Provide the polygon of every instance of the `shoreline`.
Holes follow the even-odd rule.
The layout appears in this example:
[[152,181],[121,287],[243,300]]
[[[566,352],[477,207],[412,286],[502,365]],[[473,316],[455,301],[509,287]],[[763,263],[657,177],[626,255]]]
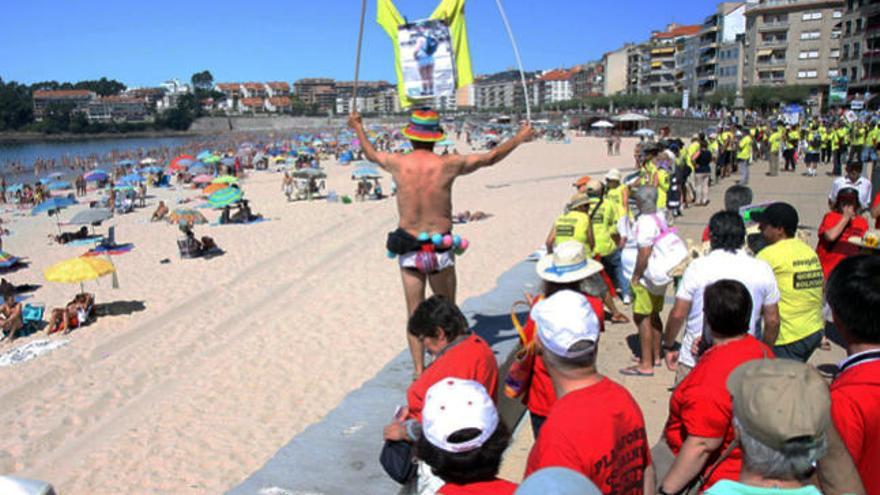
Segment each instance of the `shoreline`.
[[49,134],[34,132],[0,132],[0,145],[29,144],[47,142],[55,143],[119,139],[186,137],[195,137],[214,134],[215,133],[194,131],[152,130],[154,131],[138,131],[123,133],[97,133],[75,134],[71,133]]

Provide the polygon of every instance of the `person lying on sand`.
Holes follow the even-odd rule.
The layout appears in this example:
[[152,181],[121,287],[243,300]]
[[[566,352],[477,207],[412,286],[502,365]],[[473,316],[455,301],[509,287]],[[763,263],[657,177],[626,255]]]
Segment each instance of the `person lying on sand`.
[[16,338],[16,334],[23,326],[22,311],[22,307],[21,303],[15,301],[15,297],[13,291],[6,291],[4,294],[4,304],[0,306],[0,329],[2,329],[2,337],[0,340],[7,338],[11,341]]
[[164,220],[165,216],[169,213],[169,208],[165,205],[164,201],[160,201],[158,207],[154,212],[151,218],[151,222],[159,221]]
[[[65,308],[54,308],[51,313],[49,321],[48,333],[51,334],[61,331],[67,334],[74,328],[84,324],[94,304],[95,299],[93,294],[89,293],[77,294],[71,302],[67,304]],[[81,315],[83,317],[81,322],[80,320]]]
[[83,226],[78,231],[72,232],[65,232],[57,236],[50,235],[55,241],[61,244],[66,244],[74,240],[86,239],[90,237],[89,236],[87,227]]

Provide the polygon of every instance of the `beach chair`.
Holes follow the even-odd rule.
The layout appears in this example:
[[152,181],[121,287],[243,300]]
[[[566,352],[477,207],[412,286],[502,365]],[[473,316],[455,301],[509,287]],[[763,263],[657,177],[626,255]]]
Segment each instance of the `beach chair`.
[[178,238],[177,242],[181,258],[196,258],[200,256],[200,251],[198,243],[190,239],[183,237],[185,238]]
[[45,309],[45,305],[34,303],[36,304],[26,303],[22,310],[22,318],[23,326],[20,332],[23,335],[28,335],[40,331]]

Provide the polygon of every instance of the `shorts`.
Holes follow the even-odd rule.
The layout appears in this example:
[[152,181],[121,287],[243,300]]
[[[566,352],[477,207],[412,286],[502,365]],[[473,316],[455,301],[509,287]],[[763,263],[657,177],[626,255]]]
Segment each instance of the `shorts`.
[[674,381],[673,388],[678,386],[690,373],[694,368],[680,362],[677,362],[676,369]]
[[450,267],[454,266],[454,252],[451,250],[439,252],[423,251],[419,250],[406,253],[399,256],[399,266],[402,268],[412,269],[427,275],[438,273]]
[[861,156],[861,162],[874,161],[878,161],[878,156],[876,150],[872,147],[867,147],[867,146],[862,149]]
[[811,164],[814,163],[818,163],[819,161],[820,154],[817,152],[807,152],[805,155],[805,163]]
[[778,358],[790,359],[806,363],[815,350],[821,345],[823,331],[819,330],[799,340],[786,344],[773,346],[774,355]]
[[662,311],[664,303],[664,295],[657,295],[650,293],[642,284],[632,285],[633,301],[633,315],[645,315],[658,314]]

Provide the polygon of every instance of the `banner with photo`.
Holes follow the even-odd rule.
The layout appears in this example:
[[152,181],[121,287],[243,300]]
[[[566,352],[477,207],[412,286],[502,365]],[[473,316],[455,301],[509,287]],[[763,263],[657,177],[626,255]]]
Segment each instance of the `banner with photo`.
[[439,97],[455,97],[455,67],[450,34],[448,27],[442,20],[422,20],[399,26],[397,39],[403,73],[405,93],[407,97],[415,100]]
[[832,79],[829,89],[829,105],[834,106],[841,106],[845,104],[847,99],[848,85],[848,77],[836,77]]

